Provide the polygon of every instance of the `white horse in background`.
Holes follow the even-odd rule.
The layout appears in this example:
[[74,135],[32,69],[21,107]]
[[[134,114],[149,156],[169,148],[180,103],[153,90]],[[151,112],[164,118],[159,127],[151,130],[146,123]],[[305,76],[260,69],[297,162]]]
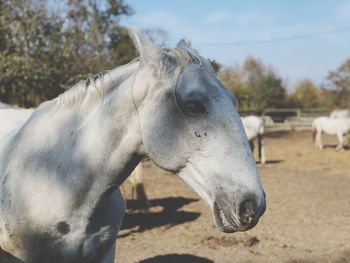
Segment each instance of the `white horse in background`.
[[328,117],[318,117],[312,122],[313,137],[315,144],[315,148],[321,150],[323,149],[321,138],[322,133],[325,133],[329,135],[336,135],[338,139],[339,142],[336,148],[338,150],[344,149],[343,148],[344,140],[344,136],[350,132],[350,118],[344,118],[336,119]]
[[[146,192],[143,178],[144,174],[143,161],[141,161],[127,179],[128,180],[126,181],[130,183],[131,191],[131,196],[132,200],[138,200],[140,203],[141,207],[141,211],[145,213],[149,213],[150,211],[150,205],[151,205]],[[122,186],[122,192],[124,196],[126,195],[125,188],[124,189],[125,182]]]
[[161,49],[134,35],[134,41],[141,57],[128,64],[80,82],[57,98],[40,105],[21,126],[1,138],[0,151],[0,263],[24,262],[29,263],[113,263],[115,256],[115,242],[123,217],[125,206],[119,187],[145,155],[161,168],[176,174],[204,199],[212,211],[215,223],[222,232],[245,231],[255,226],[265,210],[265,196],[254,159],[235,105],[235,99],[217,79],[208,61],[197,54],[182,40],[175,49]]
[[254,151],[254,142],[255,138],[257,138],[258,146],[258,150],[259,158],[261,162],[261,164],[265,164],[266,162],[265,152],[264,139],[264,122],[262,118],[256,116],[250,115],[252,116],[241,117],[244,128],[245,131],[248,139],[251,146],[252,151]]
[[345,118],[350,118],[350,109],[344,109],[342,110],[335,110],[331,112],[330,117],[330,118],[334,119]]

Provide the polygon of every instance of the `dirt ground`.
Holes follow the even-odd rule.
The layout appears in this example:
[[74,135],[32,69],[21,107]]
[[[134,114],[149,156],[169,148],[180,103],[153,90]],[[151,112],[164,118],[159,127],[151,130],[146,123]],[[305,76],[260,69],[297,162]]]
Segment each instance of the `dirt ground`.
[[[146,192],[151,200],[151,213],[127,212],[117,245],[118,249],[117,262],[122,263],[136,262],[149,263],[195,262],[199,263],[264,262],[308,262],[334,262],[339,263],[350,262],[350,147],[343,151],[335,151],[336,138],[325,137],[326,148],[321,152],[314,149],[310,132],[295,132],[289,133],[270,134],[265,140],[267,165],[263,166],[258,164],[263,185],[267,195],[267,210],[257,226],[249,232],[229,234],[221,233],[214,225],[211,212],[202,200],[176,176],[164,172],[150,163],[144,163]],[[129,209],[138,205],[134,201],[128,201]],[[127,184],[124,188],[127,197],[130,196],[130,189]]]

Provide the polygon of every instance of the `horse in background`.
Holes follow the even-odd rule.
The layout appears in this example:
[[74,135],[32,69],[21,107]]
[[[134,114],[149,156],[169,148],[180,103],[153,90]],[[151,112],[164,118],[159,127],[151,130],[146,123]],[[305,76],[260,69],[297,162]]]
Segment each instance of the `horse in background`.
[[265,195],[259,178],[259,174],[237,111],[234,98],[216,77],[210,63],[182,41],[174,49],[162,49],[143,40],[137,34],[132,37],[141,57],[128,64],[83,80],[55,99],[43,103],[18,127],[1,137],[0,152],[0,263],[15,262],[114,263],[117,236],[125,210],[125,204],[119,188],[139,162],[147,155],[160,168],[176,174],[190,186],[210,206],[215,224],[222,232],[229,233],[248,230],[255,226],[266,209]]
[[344,136],[348,134],[350,131],[350,118],[339,118],[337,119],[329,117],[319,117],[314,120],[312,124],[313,138],[315,144],[315,148],[321,150],[323,149],[323,146],[321,138],[323,132],[324,133],[330,135],[336,135],[338,139],[338,145],[336,146],[336,150],[342,150],[344,147]]
[[[122,192],[125,198],[126,194],[125,183],[129,183],[130,184],[131,192],[131,199],[136,201],[140,203],[141,211],[144,213],[149,213],[151,204],[146,193],[143,177],[144,177],[144,170],[143,165],[144,161],[141,161],[129,176],[126,181],[121,187]],[[128,205],[126,208],[128,209]]]
[[333,110],[330,115],[330,118],[335,119],[346,118],[350,118],[350,109],[345,109],[341,110]]
[[264,122],[262,118],[252,115],[244,117],[241,117],[244,129],[251,147],[253,153],[254,149],[254,140],[257,139],[258,145],[258,154],[261,164],[266,164],[265,150],[264,141]]

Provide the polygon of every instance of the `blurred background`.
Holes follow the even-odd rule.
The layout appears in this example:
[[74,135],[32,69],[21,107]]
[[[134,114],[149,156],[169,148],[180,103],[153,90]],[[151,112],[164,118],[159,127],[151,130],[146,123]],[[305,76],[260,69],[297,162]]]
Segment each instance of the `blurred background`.
[[201,1],[182,1],[170,2],[157,0],[147,1],[132,0],[128,1],[110,0],[70,0],[62,1],[40,0],[0,0],[0,98],[2,102],[28,107],[36,106],[42,101],[53,98],[89,74],[112,68],[126,63],[138,56],[128,36],[126,27],[132,27],[141,31],[152,41],[162,46],[174,47],[181,38],[186,38],[205,57],[209,58],[219,77],[229,89],[235,93],[241,110],[252,110],[261,111],[267,108],[300,108],[328,110],[350,106],[350,4],[348,0],[326,1],[295,1],[291,2],[273,1],[233,1]]

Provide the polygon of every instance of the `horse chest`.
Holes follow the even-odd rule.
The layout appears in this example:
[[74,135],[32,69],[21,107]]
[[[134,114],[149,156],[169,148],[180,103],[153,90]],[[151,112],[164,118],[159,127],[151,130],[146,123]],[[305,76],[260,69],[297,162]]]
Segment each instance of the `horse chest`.
[[[98,262],[102,259],[116,239],[118,230],[121,224],[125,207],[124,201],[121,197],[119,189],[98,206],[90,217],[84,217],[84,215],[79,213],[66,220],[56,221],[58,220],[47,221],[46,225],[35,224],[35,222],[27,221],[24,219],[12,221],[12,224],[6,224],[0,233],[0,244],[2,249],[25,262],[34,262],[38,263],[55,262],[66,263],[78,262],[87,263]],[[20,220],[24,220],[21,224]]]

